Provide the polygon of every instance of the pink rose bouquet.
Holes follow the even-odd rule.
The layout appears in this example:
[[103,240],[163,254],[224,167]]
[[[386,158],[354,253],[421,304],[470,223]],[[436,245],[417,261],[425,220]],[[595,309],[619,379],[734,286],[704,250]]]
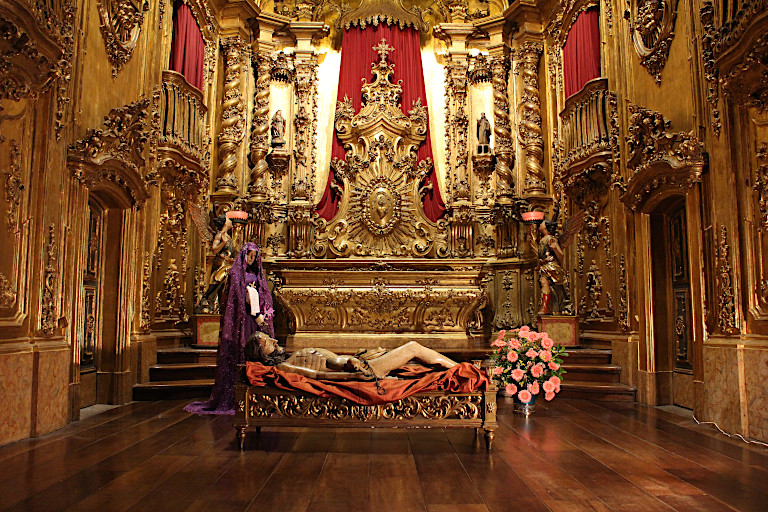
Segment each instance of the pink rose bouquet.
[[545,400],[551,401],[560,390],[562,375],[566,372],[562,368],[562,356],[568,356],[563,347],[556,343],[544,332],[538,333],[523,325],[522,328],[509,331],[500,331],[497,337],[491,344],[494,349],[490,357],[493,363],[492,374],[509,394],[516,396],[521,403],[530,403],[543,390]]

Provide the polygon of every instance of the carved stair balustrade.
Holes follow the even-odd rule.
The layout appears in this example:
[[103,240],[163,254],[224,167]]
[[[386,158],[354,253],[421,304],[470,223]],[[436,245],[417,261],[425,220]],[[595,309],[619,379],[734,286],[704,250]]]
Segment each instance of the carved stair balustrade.
[[693,133],[675,132],[670,131],[670,122],[664,119],[663,114],[635,105],[630,105],[629,134],[626,138],[628,151],[627,160],[627,167],[634,172],[621,199],[631,210],[651,211],[657,202],[671,195],[684,195],[696,183],[700,181],[705,163],[703,145]]

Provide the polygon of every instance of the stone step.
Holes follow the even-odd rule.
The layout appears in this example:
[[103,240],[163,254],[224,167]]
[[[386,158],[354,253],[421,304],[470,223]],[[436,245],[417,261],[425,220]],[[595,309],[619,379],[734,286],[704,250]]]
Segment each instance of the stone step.
[[204,399],[209,397],[214,383],[214,379],[196,379],[192,380],[162,381],[138,384],[133,387],[133,400],[148,401],[199,398]]
[[203,348],[179,347],[177,348],[159,349],[157,352],[157,364],[164,364],[191,363],[212,364],[216,364],[217,348]]
[[206,379],[214,379],[217,366],[215,361],[206,363],[197,362],[191,363],[163,363],[152,366],[149,370],[150,382],[165,381],[193,380]]
[[567,374],[561,384],[561,391],[557,397],[584,399],[602,401],[627,401],[632,402],[636,401],[636,387],[618,383],[601,383],[585,381],[567,380]]
[[566,372],[564,379],[580,382],[620,383],[621,366],[601,364],[572,364],[568,358],[562,367]]

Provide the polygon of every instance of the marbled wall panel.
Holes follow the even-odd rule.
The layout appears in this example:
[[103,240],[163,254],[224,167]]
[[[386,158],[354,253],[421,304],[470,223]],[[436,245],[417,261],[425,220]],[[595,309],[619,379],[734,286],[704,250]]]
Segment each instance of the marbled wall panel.
[[744,359],[745,371],[745,381],[747,396],[748,417],[749,427],[748,436],[763,441],[768,441],[768,349],[746,351]]
[[0,402],[3,410],[0,416],[0,445],[28,437],[31,429],[32,370],[33,366],[33,356],[32,352],[22,353],[0,354]]
[[37,397],[37,420],[36,431],[37,435],[42,435],[65,426],[67,422],[68,399],[68,386],[71,355],[69,349],[65,347],[59,350],[47,350],[39,352],[38,392]]
[[703,404],[702,419],[715,422],[719,427],[727,432],[731,433],[740,431],[740,401],[737,353],[735,347],[728,347],[705,345],[703,350],[704,364],[705,399]]

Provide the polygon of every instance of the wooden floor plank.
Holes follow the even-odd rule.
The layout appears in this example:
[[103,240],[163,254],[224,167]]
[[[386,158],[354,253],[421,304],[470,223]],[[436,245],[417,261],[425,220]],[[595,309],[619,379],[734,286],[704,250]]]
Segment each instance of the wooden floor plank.
[[208,512],[285,511],[300,512],[357,511],[456,512],[662,510],[722,512],[765,511],[768,501],[767,450],[722,439],[683,416],[634,404],[610,404],[571,399],[540,403],[531,419],[512,414],[511,401],[501,398],[498,410],[499,425],[492,453],[486,453],[482,437],[467,429],[355,429],[267,428],[248,434],[242,453],[237,445],[230,417],[193,416],[181,410],[185,402],[159,402],[109,410],[44,438],[0,448],[0,510],[5,511]]

